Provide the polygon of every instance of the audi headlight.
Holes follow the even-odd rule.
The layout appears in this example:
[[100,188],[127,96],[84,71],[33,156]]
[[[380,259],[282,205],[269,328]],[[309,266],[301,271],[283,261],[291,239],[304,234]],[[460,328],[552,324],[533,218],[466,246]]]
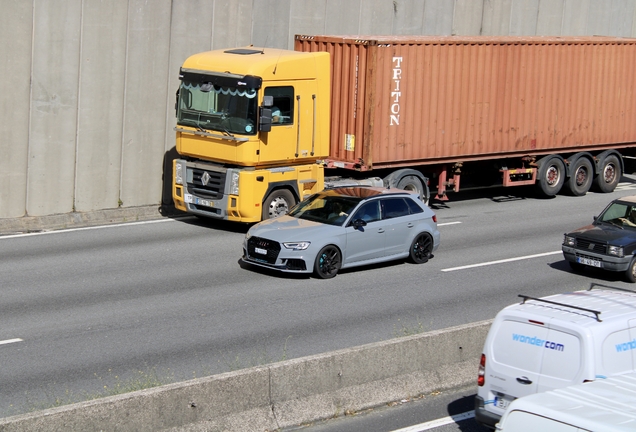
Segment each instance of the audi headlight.
[[610,245],[608,247],[608,254],[611,255],[619,257],[623,257],[623,247]]
[[183,167],[181,163],[177,162],[175,164],[175,183],[179,185],[183,185]]
[[575,237],[570,236],[566,234],[564,237],[564,239],[563,244],[567,246],[573,247],[576,246],[576,241]]
[[231,176],[231,180],[230,193],[232,195],[238,195],[239,193],[239,173],[237,172],[233,172]]
[[305,241],[301,242],[284,242],[283,245],[285,248],[293,250],[304,250],[308,248],[311,242]]

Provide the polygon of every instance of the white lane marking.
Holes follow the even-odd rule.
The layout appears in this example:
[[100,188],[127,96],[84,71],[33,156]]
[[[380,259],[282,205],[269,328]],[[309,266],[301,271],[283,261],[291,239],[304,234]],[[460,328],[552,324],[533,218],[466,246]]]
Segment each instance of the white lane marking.
[[445,425],[469,419],[474,418],[474,411],[471,411],[459,414],[434,420],[416,425],[411,426],[401,429],[392,432],[421,432],[439,427]]
[[77,231],[92,230],[107,228],[111,228],[131,226],[138,225],[160,223],[167,222],[171,222],[179,220],[184,218],[168,218],[164,219],[144,221],[116,224],[95,226],[58,230],[46,231],[31,233],[16,234],[12,235],[0,236],[0,240],[4,239],[25,237],[50,234],[65,233]]
[[11,339],[0,341],[0,345],[8,344],[13,343],[24,341],[22,339],[18,338],[13,338],[15,339]]
[[481,263],[468,265],[464,266],[442,269],[443,272],[447,272],[466,269],[485,266],[516,261],[529,259],[546,256],[558,254],[562,253],[562,251],[552,251],[554,252],[549,252],[531,255],[511,258],[500,260]]
[[461,224],[463,222],[457,221],[453,222],[440,223],[436,226],[440,227],[438,226],[444,226],[457,224]]

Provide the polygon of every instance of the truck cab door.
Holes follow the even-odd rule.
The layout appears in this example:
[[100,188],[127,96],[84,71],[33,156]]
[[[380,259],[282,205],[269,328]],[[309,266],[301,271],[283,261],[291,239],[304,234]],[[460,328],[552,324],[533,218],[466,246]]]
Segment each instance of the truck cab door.
[[259,152],[259,163],[263,164],[288,162],[295,163],[306,161],[311,163],[315,162],[316,157],[312,147],[312,132],[314,125],[314,100],[312,96],[312,82],[297,81],[299,82],[278,82],[274,85],[268,85],[264,90],[264,95],[273,97],[272,116],[272,125],[270,131],[261,133],[261,142]]

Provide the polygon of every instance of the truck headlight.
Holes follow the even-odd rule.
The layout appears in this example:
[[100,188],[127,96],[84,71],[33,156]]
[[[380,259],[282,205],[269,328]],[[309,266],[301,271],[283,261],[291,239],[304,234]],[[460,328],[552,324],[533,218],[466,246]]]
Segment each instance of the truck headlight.
[[183,168],[181,163],[177,162],[175,164],[175,183],[179,185],[183,185]]
[[564,239],[563,244],[567,246],[573,247],[576,246],[576,241],[575,237],[570,236],[566,234],[564,237]]
[[283,245],[285,248],[293,250],[304,250],[308,248],[311,242],[305,241],[301,242],[284,242]]
[[239,193],[239,173],[234,171],[231,175],[231,179],[230,192],[231,195],[238,195]]
[[610,245],[608,247],[608,254],[611,255],[619,257],[623,257],[623,247]]

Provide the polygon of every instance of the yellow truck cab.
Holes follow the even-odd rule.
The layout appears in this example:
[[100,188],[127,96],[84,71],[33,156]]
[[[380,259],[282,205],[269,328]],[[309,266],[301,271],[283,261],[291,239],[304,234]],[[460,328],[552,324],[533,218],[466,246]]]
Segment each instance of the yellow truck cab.
[[176,208],[201,216],[243,222],[255,222],[286,213],[293,204],[324,188],[323,166],[316,162],[328,155],[330,110],[329,54],[325,52],[310,53],[266,48],[246,48],[210,51],[190,56],[180,69],[180,83],[176,104],[176,149],[180,157],[173,162],[173,197]]

